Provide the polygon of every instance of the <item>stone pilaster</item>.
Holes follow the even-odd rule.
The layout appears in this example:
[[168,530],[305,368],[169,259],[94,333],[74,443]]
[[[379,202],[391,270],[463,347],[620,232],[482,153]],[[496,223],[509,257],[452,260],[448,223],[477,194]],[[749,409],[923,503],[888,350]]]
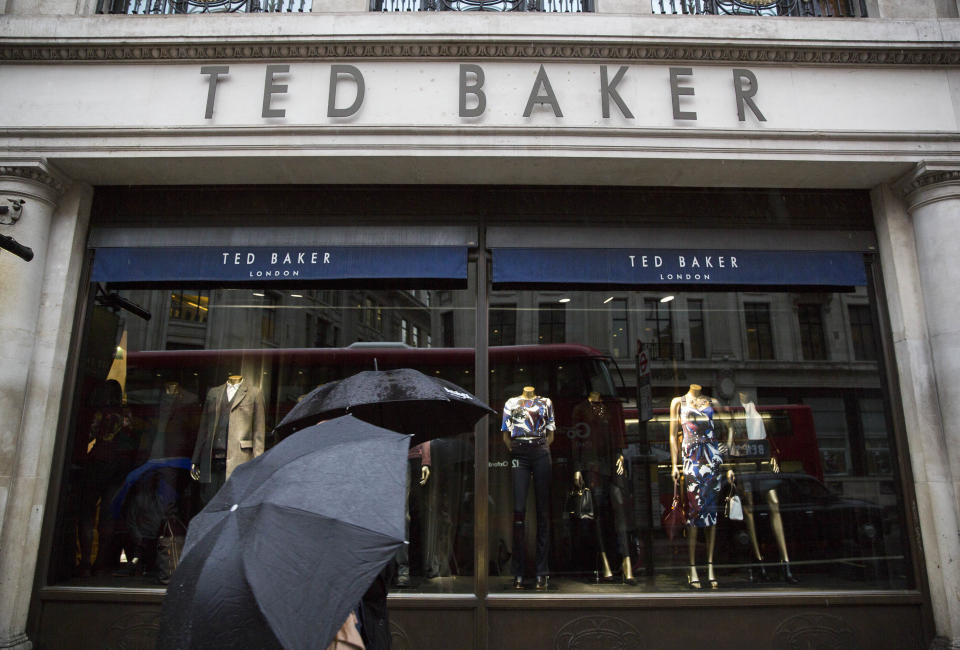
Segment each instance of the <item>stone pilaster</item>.
[[10,200],[25,201],[16,223],[0,225],[0,232],[33,249],[34,257],[28,262],[6,251],[0,252],[0,293],[3,297],[3,308],[0,312],[0,648],[26,649],[31,645],[25,634],[50,469],[63,376],[76,293],[77,272],[82,259],[82,239],[77,229],[89,208],[89,188],[72,185],[54,169],[41,160],[0,161],[0,205],[11,205]]
[[960,271],[948,256],[949,240],[960,236],[960,172],[921,164],[914,172],[894,187],[884,186],[873,189],[872,198],[881,262],[883,270],[912,469],[914,476],[918,518],[938,643],[960,646],[960,573],[956,569],[960,556],[960,513],[957,502],[957,460],[960,456],[960,436],[952,418],[960,416],[956,387],[960,377],[960,322],[949,323],[951,314],[960,319],[960,301],[950,294],[950,283],[960,282]]

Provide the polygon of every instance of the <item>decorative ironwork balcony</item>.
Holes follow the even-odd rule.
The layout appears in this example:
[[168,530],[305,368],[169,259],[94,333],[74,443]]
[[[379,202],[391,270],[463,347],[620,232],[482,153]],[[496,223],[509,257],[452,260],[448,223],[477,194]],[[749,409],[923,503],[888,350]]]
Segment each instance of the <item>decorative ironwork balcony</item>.
[[274,13],[311,12],[312,0],[98,0],[97,14],[134,14],[149,15],[209,13]]
[[662,14],[784,16],[813,17],[867,17],[866,0],[651,0],[653,13]]
[[588,13],[594,11],[594,0],[371,0],[371,11],[392,12],[439,11],[474,11],[519,12],[574,13]]

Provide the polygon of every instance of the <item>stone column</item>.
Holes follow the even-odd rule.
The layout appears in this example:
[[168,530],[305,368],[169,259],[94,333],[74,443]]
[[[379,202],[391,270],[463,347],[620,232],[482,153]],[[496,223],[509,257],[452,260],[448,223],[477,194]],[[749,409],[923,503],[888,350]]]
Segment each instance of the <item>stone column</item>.
[[0,295],[4,304],[0,314],[0,648],[30,649],[25,630],[34,579],[41,524],[47,492],[65,364],[75,304],[91,190],[83,185],[70,185],[64,177],[42,160],[0,161],[0,205],[11,205],[9,199],[25,201],[16,223],[0,225],[0,232],[33,249],[34,258],[28,262],[6,251],[0,252]]
[[956,420],[960,415],[960,303],[955,292],[960,283],[960,274],[950,242],[960,237],[960,169],[942,169],[922,164],[895,188],[879,186],[872,194],[882,268],[884,275],[912,469],[914,477],[921,538],[939,647],[960,647],[960,514],[958,482],[960,475],[960,431]]

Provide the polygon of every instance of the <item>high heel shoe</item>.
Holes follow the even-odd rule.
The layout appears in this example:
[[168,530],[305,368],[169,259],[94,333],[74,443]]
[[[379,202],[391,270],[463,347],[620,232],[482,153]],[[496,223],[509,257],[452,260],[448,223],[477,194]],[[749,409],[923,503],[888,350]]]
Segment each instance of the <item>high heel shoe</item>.
[[688,570],[687,579],[688,583],[688,587],[695,590],[701,590],[701,584],[699,578],[695,580],[692,578],[692,574],[694,567],[690,566]]
[[708,563],[708,581],[711,589],[715,590],[719,588],[719,584],[715,576],[713,567],[713,563]]
[[755,567],[753,566],[748,567],[748,578],[751,583],[759,583],[768,582],[769,578],[765,566],[761,564],[761,565]]
[[789,584],[798,584],[800,581],[793,575],[791,571],[789,562],[781,561],[780,564],[781,575],[783,580]]

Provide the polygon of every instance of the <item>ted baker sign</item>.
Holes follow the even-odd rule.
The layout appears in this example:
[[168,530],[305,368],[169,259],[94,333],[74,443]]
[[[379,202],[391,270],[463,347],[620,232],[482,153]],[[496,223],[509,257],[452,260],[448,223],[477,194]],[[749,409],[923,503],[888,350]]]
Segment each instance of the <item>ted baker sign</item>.
[[[696,70],[689,67],[658,67],[660,82],[645,93],[670,106],[674,121],[697,122],[699,111],[716,110],[721,99],[729,102],[729,110],[736,111],[738,121],[757,123],[767,121],[760,105],[760,84],[754,71],[743,68],[732,68],[729,72],[729,91],[724,98],[708,97],[698,103]],[[530,85],[524,101],[517,102],[516,106],[500,107],[528,119],[536,112],[545,112],[557,118],[564,118],[564,93],[573,90],[582,99],[584,89],[564,87],[572,83],[569,75],[553,75],[564,79],[552,78],[543,65],[529,70]],[[329,81],[325,111],[328,118],[349,118],[358,114],[366,102],[366,79],[361,67],[345,64],[330,65]],[[430,82],[445,85],[457,99],[459,119],[468,120],[483,117],[489,109],[487,71],[481,64],[465,64],[458,65],[458,74],[445,79],[440,74]],[[619,119],[635,120],[642,107],[632,106],[625,98],[621,88],[630,80],[631,67],[626,65],[613,66],[598,65],[599,79],[594,91],[600,116],[605,120],[615,116]],[[261,118],[285,118],[286,110],[275,105],[280,99],[298,91],[290,64],[269,64],[264,66],[262,96],[250,98],[250,102],[260,102]],[[200,67],[200,75],[206,80],[204,118],[210,121],[216,112],[220,83],[230,78],[230,65],[206,65]]]

